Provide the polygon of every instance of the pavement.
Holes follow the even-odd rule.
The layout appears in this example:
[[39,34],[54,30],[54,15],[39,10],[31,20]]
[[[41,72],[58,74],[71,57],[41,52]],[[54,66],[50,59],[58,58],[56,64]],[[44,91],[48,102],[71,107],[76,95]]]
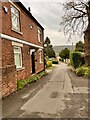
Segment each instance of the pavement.
[[48,70],[48,75],[45,76],[36,82],[32,84],[27,86],[24,89],[17,92],[10,96],[3,99],[2,111],[3,117],[4,118],[88,118],[89,111],[88,110],[88,79],[86,78],[81,78],[76,76],[75,73],[73,73],[67,65],[63,63],[59,63],[61,64],[57,65],[50,70]]

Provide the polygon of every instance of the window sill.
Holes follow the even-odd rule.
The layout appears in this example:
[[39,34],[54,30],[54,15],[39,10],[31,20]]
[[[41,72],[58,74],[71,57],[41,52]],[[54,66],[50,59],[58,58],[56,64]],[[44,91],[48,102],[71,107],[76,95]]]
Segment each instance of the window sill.
[[18,71],[26,69],[24,68],[26,67],[23,67],[15,69]]
[[16,30],[12,28],[12,32],[13,31],[19,34],[23,35],[23,33]]

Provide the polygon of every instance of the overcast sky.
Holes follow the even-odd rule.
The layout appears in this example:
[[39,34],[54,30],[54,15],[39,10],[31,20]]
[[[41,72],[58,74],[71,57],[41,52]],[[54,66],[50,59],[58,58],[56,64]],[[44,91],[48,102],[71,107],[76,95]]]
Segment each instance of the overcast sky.
[[33,3],[32,0],[20,0],[26,7],[26,8],[30,7],[31,8],[31,12],[32,14],[45,29],[44,34],[44,39],[45,39],[47,35],[50,38],[51,42],[53,45],[53,46],[58,45],[56,46],[61,45],[66,45],[70,44],[71,46],[73,40],[74,45],[77,41],[81,40],[81,38],[79,38],[76,37],[72,40],[68,42],[67,38],[64,35],[63,31],[59,32],[60,27],[59,22],[60,24],[62,13],[63,15],[63,10],[60,4],[58,3],[66,1],[64,0],[59,0],[59,2],[56,1],[58,0],[51,0],[51,1],[49,0],[49,2],[46,2],[46,0],[43,0],[43,2],[40,2],[40,0],[33,0]]

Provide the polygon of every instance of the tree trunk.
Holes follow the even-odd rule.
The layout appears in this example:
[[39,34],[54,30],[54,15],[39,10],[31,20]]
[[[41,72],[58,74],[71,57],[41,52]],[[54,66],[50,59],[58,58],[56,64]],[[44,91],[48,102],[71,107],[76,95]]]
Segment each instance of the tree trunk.
[[84,41],[85,43],[85,64],[88,66],[90,66],[90,30],[86,30],[85,33]]
[[90,66],[90,2],[88,3],[89,7],[87,8],[85,9],[87,9],[88,21],[88,26],[86,30],[84,35],[85,49],[85,62],[87,66]]

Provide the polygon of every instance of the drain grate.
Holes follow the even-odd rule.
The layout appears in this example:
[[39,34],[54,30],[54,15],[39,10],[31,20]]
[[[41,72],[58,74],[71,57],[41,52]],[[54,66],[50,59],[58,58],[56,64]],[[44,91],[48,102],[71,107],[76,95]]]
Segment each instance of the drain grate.
[[58,96],[58,92],[52,92],[50,96],[50,98],[57,98]]

